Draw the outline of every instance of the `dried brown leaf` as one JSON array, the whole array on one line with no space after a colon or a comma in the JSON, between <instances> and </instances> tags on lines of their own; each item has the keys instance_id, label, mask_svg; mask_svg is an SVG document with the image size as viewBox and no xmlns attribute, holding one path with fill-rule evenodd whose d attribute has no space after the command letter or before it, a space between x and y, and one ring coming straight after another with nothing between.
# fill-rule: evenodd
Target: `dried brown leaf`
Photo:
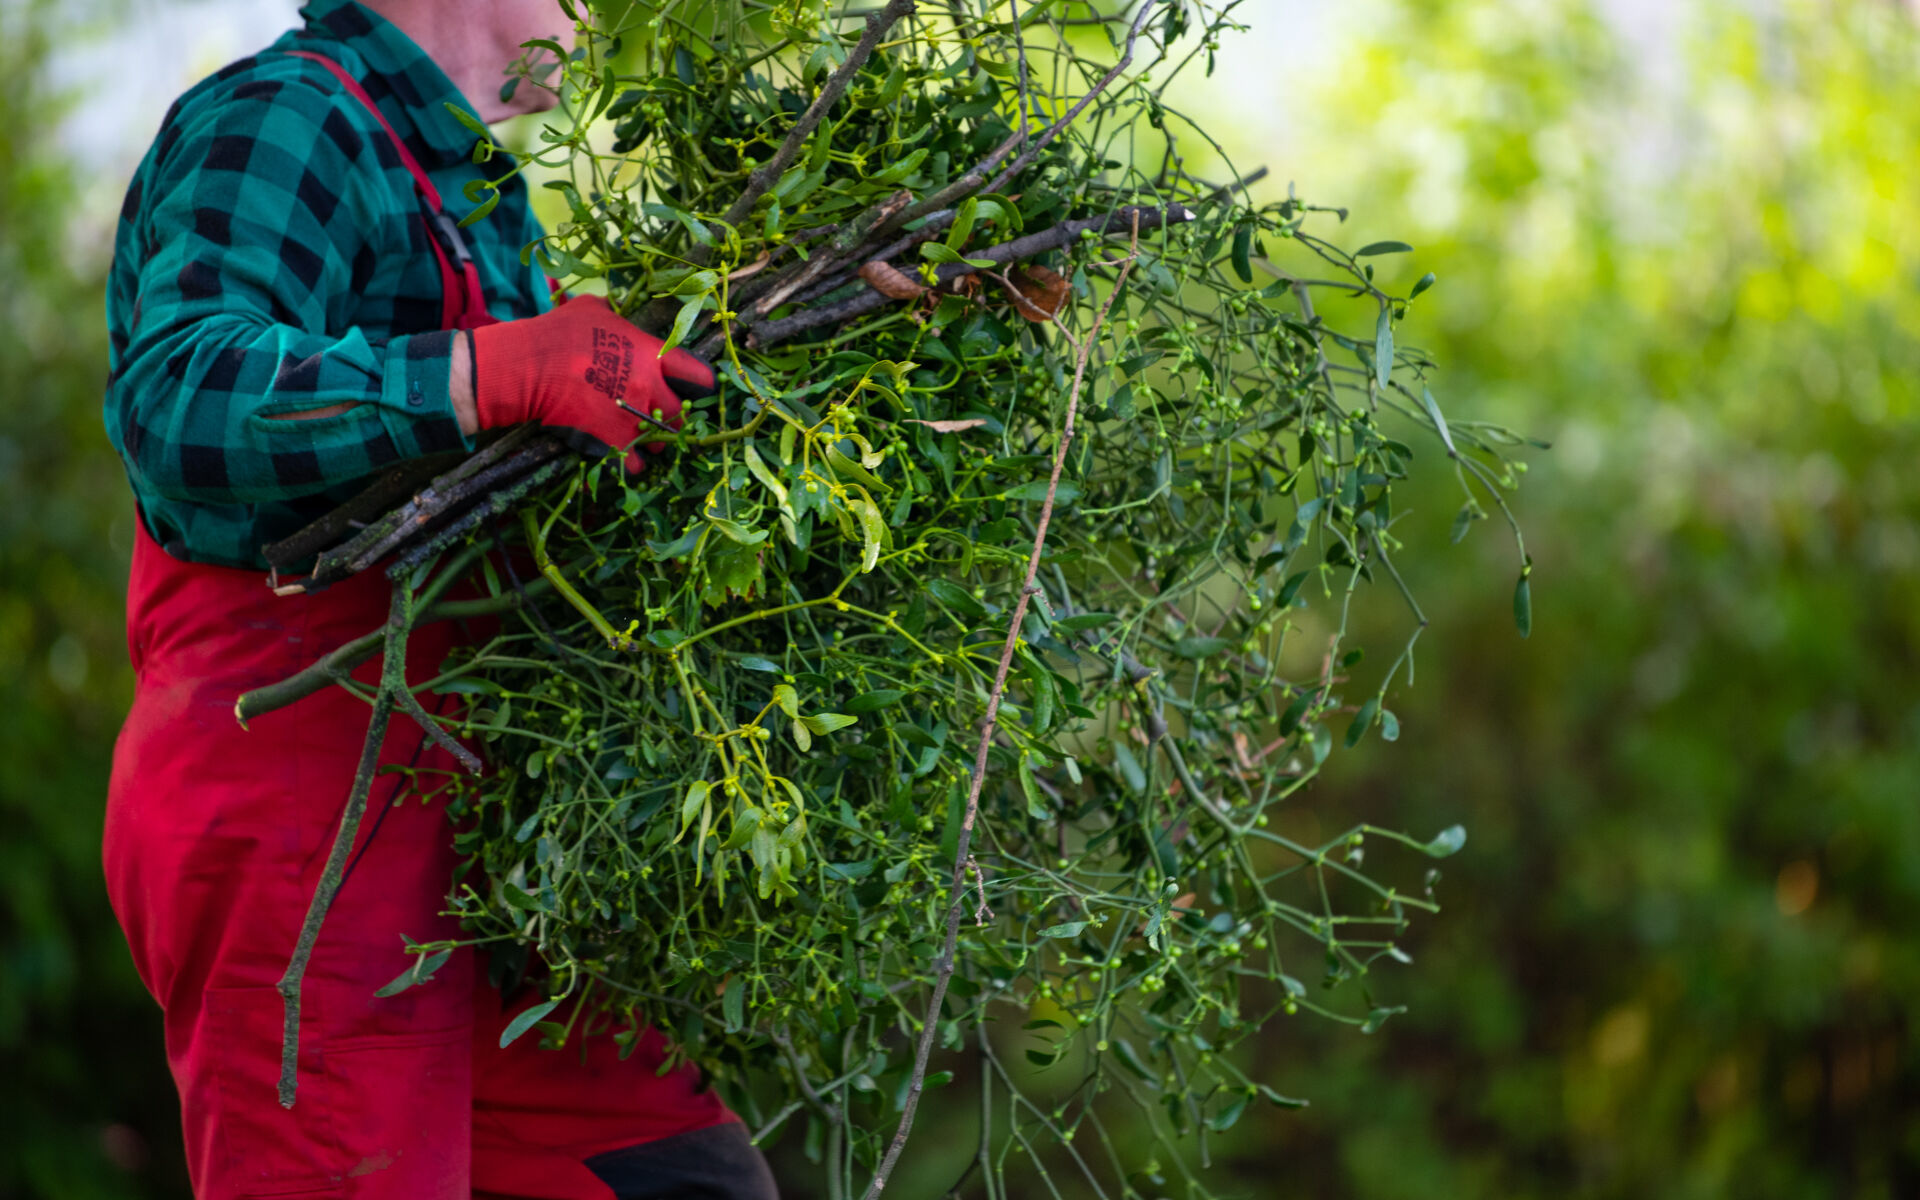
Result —
<instances>
[{"instance_id":1,"label":"dried brown leaf","mask_svg":"<svg viewBox=\"0 0 1920 1200\"><path fill-rule=\"evenodd\" d=\"M888 263L878 260L872 260L863 265L858 272L860 278L876 291L891 299L899 300L916 299L927 291L926 287Z\"/></svg>"},{"instance_id":2,"label":"dried brown leaf","mask_svg":"<svg viewBox=\"0 0 1920 1200\"><path fill-rule=\"evenodd\" d=\"M737 269L730 273L728 277L730 281L736 281L750 277L765 268L771 262L771 253L764 250L753 263Z\"/></svg>"},{"instance_id":3,"label":"dried brown leaf","mask_svg":"<svg viewBox=\"0 0 1920 1200\"><path fill-rule=\"evenodd\" d=\"M1025 265L1010 271L1007 277L1011 286L1004 289L1014 310L1027 320L1037 323L1049 323L1063 307L1070 292L1069 281L1045 266Z\"/></svg>"}]
</instances>

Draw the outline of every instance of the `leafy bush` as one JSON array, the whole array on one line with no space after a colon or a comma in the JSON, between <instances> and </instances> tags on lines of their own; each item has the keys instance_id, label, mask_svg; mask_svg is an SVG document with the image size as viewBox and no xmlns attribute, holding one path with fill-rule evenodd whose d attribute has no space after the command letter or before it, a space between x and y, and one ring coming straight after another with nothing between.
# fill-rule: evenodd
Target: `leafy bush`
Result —
<instances>
[{"instance_id":1,"label":"leafy bush","mask_svg":"<svg viewBox=\"0 0 1920 1200\"><path fill-rule=\"evenodd\" d=\"M622 27L594 26L560 79L515 84L563 87L574 121L521 161L553 166L571 216L537 251L555 275L603 282L616 308L717 360L725 382L634 482L605 462L568 467L519 509L520 562L482 557L499 536L429 540L394 567L402 622L485 610L521 613L497 637L454 658L434 686L473 698L461 727L503 769L457 787L458 847L471 857L453 904L506 983L532 978L545 996L508 1029L558 1043L599 1032L631 1044L642 1020L668 1028L762 1134L799 1114L834 1195L871 1170L877 1192L903 1143L936 1050L970 1055L987 1096L977 1166L996 1187L1012 1154L1059 1152L1090 1179L1147 1187L1180 1136L1223 1132L1255 1101L1297 1107L1224 1053L1275 1016L1307 1009L1371 1033L1397 1011L1370 983L1414 913L1435 910L1432 873L1369 874L1367 840L1444 857L1463 843L1457 827L1428 840L1361 825L1309 845L1268 824L1343 742L1399 732L1383 697L1412 661L1424 618L1396 567L1392 489L1413 464L1412 429L1450 457L1468 494L1459 527L1501 503L1510 434L1447 421L1423 382L1429 363L1394 340L1410 300L1376 288L1369 259L1410 249L1385 241L1347 253L1318 234L1335 216L1293 198L1253 207L1242 183L1195 179L1181 164L1186 127L1159 92L1225 28L1224 16L1180 4L1072 19L1043 7L997 22L892 3L854 32L813 4L742 17L672 6ZM1405 599L1411 633L1376 686L1354 693L1346 622L1357 590L1382 574ZM1118 1143L1093 1101L1109 1089L1132 1097L1159 1151ZM1316 288L1367 298L1373 319L1350 337L1315 316ZM478 566L487 599L440 604L441 588ZM428 945L395 988L428 977L447 945ZM989 1022L1014 1019L1027 1037L990 1037ZM1531 621L1524 568L1514 615Z\"/></svg>"}]
</instances>

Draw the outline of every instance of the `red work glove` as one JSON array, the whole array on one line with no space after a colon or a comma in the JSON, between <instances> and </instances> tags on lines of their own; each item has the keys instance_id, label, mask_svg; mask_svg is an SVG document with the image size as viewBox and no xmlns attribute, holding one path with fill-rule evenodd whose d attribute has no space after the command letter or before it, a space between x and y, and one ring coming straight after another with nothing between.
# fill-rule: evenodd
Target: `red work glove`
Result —
<instances>
[{"instance_id":1,"label":"red work glove","mask_svg":"<svg viewBox=\"0 0 1920 1200\"><path fill-rule=\"evenodd\" d=\"M634 414L645 414L676 430L681 424L681 400L711 395L717 388L712 370L688 352L678 348L661 357L661 341L631 325L598 296L571 298L545 314L473 329L475 407L481 429L535 422L560 432L571 445L587 454L630 448L645 432L660 428ZM640 472L645 462L638 450L628 450L625 464L628 472Z\"/></svg>"}]
</instances>

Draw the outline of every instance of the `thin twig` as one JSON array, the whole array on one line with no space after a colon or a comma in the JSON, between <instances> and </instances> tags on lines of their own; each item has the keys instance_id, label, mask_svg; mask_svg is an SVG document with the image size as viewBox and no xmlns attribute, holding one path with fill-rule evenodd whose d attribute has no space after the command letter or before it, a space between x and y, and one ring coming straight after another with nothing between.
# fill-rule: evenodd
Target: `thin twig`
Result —
<instances>
[{"instance_id":1,"label":"thin twig","mask_svg":"<svg viewBox=\"0 0 1920 1200\"><path fill-rule=\"evenodd\" d=\"M1083 112L1132 62L1135 43L1147 17L1161 0L1144 0L1129 28L1122 56L1066 113L1035 137L1023 125L967 172L918 202L905 206L894 204L891 197L857 216L835 240L835 244L766 286L766 293L786 295L810 283L843 275L848 264L889 259L911 244L933 238L955 218L958 201L984 189L990 173L1014 150L1026 147L1020 157L998 175L984 191L999 191ZM758 290L759 303L736 319L736 330L752 331L775 306ZM893 241L906 224L921 221L915 232ZM699 347L710 355L718 335L710 335ZM765 345L787 335L781 334L755 343Z\"/></svg>"},{"instance_id":2,"label":"thin twig","mask_svg":"<svg viewBox=\"0 0 1920 1200\"><path fill-rule=\"evenodd\" d=\"M832 73L813 102L797 121L773 156L752 172L742 193L726 211L722 219L727 225L736 226L750 214L760 198L774 185L797 156L807 137L836 102L844 95L854 76L865 63L880 40L892 26L915 9L915 0L890 0L886 7L868 15L862 36L837 70ZM695 256L703 263L710 253L707 247L700 247Z\"/></svg>"},{"instance_id":3,"label":"thin twig","mask_svg":"<svg viewBox=\"0 0 1920 1200\"><path fill-rule=\"evenodd\" d=\"M402 688L393 698L399 708L414 720L433 743L453 757L471 774L479 775L483 768L483 763L477 756L446 733L435 716L428 713L408 688Z\"/></svg>"},{"instance_id":4,"label":"thin twig","mask_svg":"<svg viewBox=\"0 0 1920 1200\"><path fill-rule=\"evenodd\" d=\"M1002 191L1007 183L1029 164L1117 78L1132 64L1137 37L1159 0L1144 0L1128 30L1121 57L1100 80L1060 117L1028 145L1022 153L984 188L989 193Z\"/></svg>"},{"instance_id":5,"label":"thin twig","mask_svg":"<svg viewBox=\"0 0 1920 1200\"><path fill-rule=\"evenodd\" d=\"M984 159L955 181L881 224L874 232L872 240L893 236L907 223L956 204L960 200L979 191L995 192L1002 190L1007 182L1027 165L1131 64L1137 35L1160 0L1144 0L1130 27L1121 58L1071 108L1037 137L1030 138L1025 129L1015 131ZM988 185L987 176L1009 154L1023 145L1027 149Z\"/></svg>"},{"instance_id":6,"label":"thin twig","mask_svg":"<svg viewBox=\"0 0 1920 1200\"><path fill-rule=\"evenodd\" d=\"M1138 251L1137 209L1136 225L1129 251L1113 287L1098 309L1090 328L1078 346L1075 369L1045 497L1040 510L1023 584L1014 604L983 720L964 812L956 844L944 944L935 969L934 983L916 1047L915 1063L899 1124L863 1200L875 1200L883 1191L909 1135L922 1091L944 998L956 966L958 930L967 899L966 870L1000 704L1030 599L1038 589L1037 577L1060 478L1072 438L1089 355L1115 299L1120 295Z\"/></svg>"}]
</instances>

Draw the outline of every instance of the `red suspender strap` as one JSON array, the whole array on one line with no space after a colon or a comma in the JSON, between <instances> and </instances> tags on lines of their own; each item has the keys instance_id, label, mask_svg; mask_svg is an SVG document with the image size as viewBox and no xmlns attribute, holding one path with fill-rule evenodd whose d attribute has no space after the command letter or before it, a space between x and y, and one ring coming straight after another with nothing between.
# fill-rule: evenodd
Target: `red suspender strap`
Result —
<instances>
[{"instance_id":1,"label":"red suspender strap","mask_svg":"<svg viewBox=\"0 0 1920 1200\"><path fill-rule=\"evenodd\" d=\"M444 211L440 195L425 171L358 80L335 61L317 52L297 50L288 53L321 64L380 123L405 170L410 174L427 210L423 218L441 275L443 295L442 329L465 329L494 322L487 312L477 268L455 221Z\"/></svg>"}]
</instances>

